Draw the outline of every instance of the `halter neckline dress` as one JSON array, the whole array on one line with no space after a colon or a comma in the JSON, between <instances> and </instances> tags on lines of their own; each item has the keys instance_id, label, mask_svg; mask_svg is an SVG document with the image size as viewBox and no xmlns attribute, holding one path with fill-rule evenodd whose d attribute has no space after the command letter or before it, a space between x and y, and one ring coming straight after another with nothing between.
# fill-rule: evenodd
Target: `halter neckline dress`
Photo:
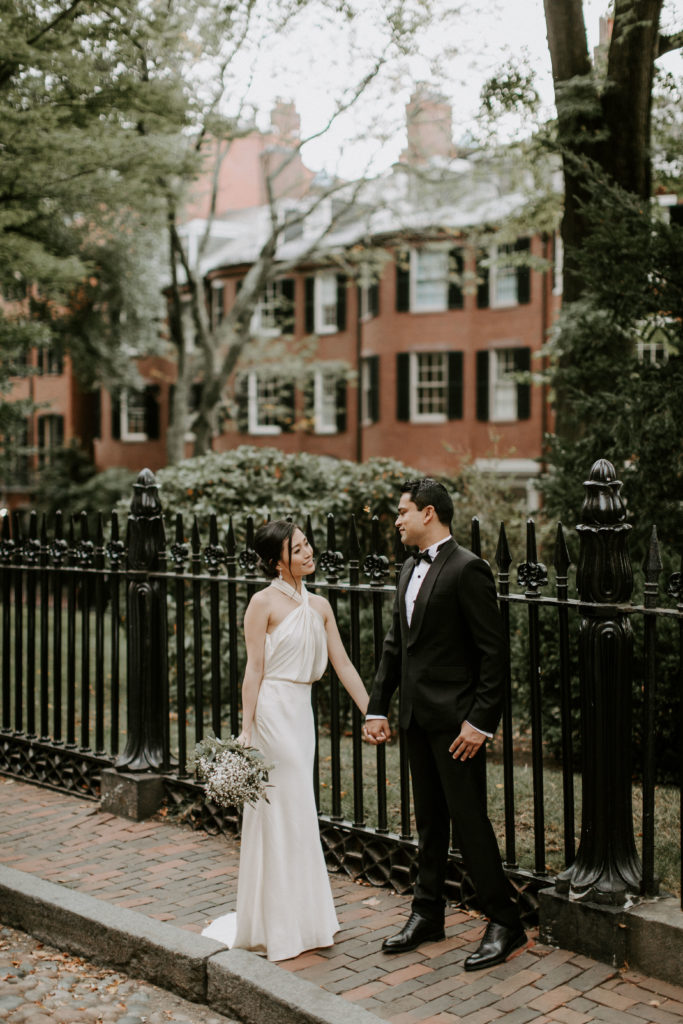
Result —
<instances>
[{"instance_id":1,"label":"halter neckline dress","mask_svg":"<svg viewBox=\"0 0 683 1024\"><path fill-rule=\"evenodd\" d=\"M218 918L201 933L233 947L258 951L274 961L292 958L307 950L331 945L338 925L321 843L313 786L315 735L311 698L311 684L322 676L328 661L325 626L321 615L311 607L308 593L302 583L301 595L284 581L275 580L269 585L291 597L297 605L265 638L264 675L258 696L252 731L252 744L262 752L267 763L275 766L269 774L268 802L262 798L255 806L244 805L236 913Z\"/></svg>"}]
</instances>

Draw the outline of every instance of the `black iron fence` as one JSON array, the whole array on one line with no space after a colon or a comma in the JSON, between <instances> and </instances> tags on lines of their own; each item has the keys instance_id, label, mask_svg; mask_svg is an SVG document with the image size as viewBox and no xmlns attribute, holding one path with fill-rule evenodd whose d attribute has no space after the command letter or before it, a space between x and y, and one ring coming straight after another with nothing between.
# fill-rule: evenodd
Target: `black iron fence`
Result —
<instances>
[{"instance_id":1,"label":"black iron fence","mask_svg":"<svg viewBox=\"0 0 683 1024\"><path fill-rule=\"evenodd\" d=\"M4 517L0 537L0 772L97 800L102 769L160 773L169 803L197 826L213 830L238 830L238 816L211 806L186 768L187 754L210 727L218 735L237 734L244 655L241 622L246 602L264 582L258 575L251 517L245 517L245 541L238 551L232 522L221 540L214 515L203 538L197 521L164 518L153 474L144 469L136 482L123 543L117 517L63 521L59 513L51 527L36 515ZM528 915L534 914L537 890L554 879L557 888L619 905L629 892L656 895L654 707L658 680L658 630L665 619L677 627L678 693L683 693L683 576L677 572L666 582L670 605L658 605L661 562L654 529L645 568L643 604L632 603L633 577L627 546L628 527L612 465L600 460L591 471L579 530L578 598L570 597L570 560L562 526L558 525L551 572L537 558L535 524L528 522L526 552L511 588L512 556L502 524L496 553L483 552L495 569L508 644L507 683L500 740L489 755L489 769L504 861ZM406 890L414 877L416 851L407 760L401 737L388 748L362 745L360 719L331 670L312 690L319 739L314 777L327 863L371 882ZM353 659L369 687L391 611L404 549L387 553L375 518L370 552L361 552L353 516L345 528L345 544L337 543L338 523L329 515L324 544L307 521L306 530L318 552L317 573L308 584L329 597ZM636 849L632 800L632 650L634 629L642 631L643 752L641 849ZM549 843L546 724L550 677L560 733L552 786L561 790L559 818ZM471 903L473 892L454 848L448 882L451 898ZM528 759L520 778L518 724L528 722ZM580 793L575 785L577 731L581 748ZM477 518L469 544L481 555ZM575 837L580 807L581 830L577 850ZM530 778L528 797L519 788Z\"/></svg>"}]
</instances>

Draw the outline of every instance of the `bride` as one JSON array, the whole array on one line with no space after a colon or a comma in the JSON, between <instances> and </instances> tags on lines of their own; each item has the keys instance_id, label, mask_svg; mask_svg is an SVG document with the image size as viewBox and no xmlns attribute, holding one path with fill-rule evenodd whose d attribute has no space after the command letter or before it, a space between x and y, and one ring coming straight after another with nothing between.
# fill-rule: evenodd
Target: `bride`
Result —
<instances>
[{"instance_id":1,"label":"bride","mask_svg":"<svg viewBox=\"0 0 683 1024\"><path fill-rule=\"evenodd\" d=\"M313 786L315 738L310 685L323 675L329 658L339 679L364 715L368 702L367 692L344 648L329 601L320 596L308 593L302 579L315 569L312 550L303 532L289 521L277 520L258 528L253 544L271 584L251 598L244 621L247 661L242 690L243 719L239 742L259 749L273 768L269 776L268 800L244 806L236 912L217 919L201 933L234 947L263 952L273 961L292 958L305 950L332 945L338 926L319 833Z\"/></svg>"}]
</instances>

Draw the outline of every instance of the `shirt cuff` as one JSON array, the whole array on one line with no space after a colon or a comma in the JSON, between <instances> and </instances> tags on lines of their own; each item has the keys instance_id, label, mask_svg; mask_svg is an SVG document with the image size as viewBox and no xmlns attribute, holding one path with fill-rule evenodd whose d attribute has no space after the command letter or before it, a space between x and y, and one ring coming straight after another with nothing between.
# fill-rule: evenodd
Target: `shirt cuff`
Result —
<instances>
[{"instance_id":1,"label":"shirt cuff","mask_svg":"<svg viewBox=\"0 0 683 1024\"><path fill-rule=\"evenodd\" d=\"M493 737L493 733L488 732L477 727L468 721L466 721L466 724L470 725L471 728L475 729L475 731L485 736L490 739L494 738Z\"/></svg>"},{"instance_id":2,"label":"shirt cuff","mask_svg":"<svg viewBox=\"0 0 683 1024\"><path fill-rule=\"evenodd\" d=\"M387 720L387 716L383 715L371 714L366 714L365 718L366 721L371 720L376 720L380 719Z\"/></svg>"}]
</instances>

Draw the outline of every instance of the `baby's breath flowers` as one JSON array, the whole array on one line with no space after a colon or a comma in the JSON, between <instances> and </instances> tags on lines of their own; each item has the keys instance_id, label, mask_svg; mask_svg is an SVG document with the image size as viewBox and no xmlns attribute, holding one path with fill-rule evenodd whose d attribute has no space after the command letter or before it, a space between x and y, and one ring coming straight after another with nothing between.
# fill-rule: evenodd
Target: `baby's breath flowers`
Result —
<instances>
[{"instance_id":1,"label":"baby's breath flowers","mask_svg":"<svg viewBox=\"0 0 683 1024\"><path fill-rule=\"evenodd\" d=\"M197 744L194 751L188 758L187 766L190 771L194 770L198 778L204 782L207 799L221 807L242 810L244 803L255 804L261 797L267 801L268 772L274 767L265 763L263 756L256 748L243 746L233 738L222 740L209 731L206 737Z\"/></svg>"}]
</instances>

